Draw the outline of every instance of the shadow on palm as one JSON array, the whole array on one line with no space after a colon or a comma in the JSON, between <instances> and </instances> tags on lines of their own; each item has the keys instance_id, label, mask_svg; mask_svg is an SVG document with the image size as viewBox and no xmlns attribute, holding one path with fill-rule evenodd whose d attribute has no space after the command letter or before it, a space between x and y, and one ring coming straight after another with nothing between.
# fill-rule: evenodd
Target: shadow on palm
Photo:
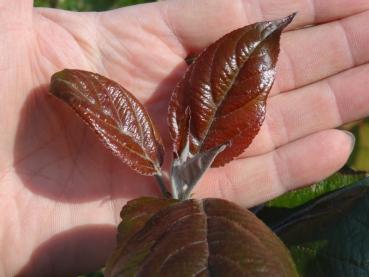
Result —
<instances>
[{"instance_id":1,"label":"shadow on palm","mask_svg":"<svg viewBox=\"0 0 369 277\"><path fill-rule=\"evenodd\" d=\"M57 234L38 247L33 253L28 264L23 267L17 276L26 276L30 277L45 276L74 276L99 269L99 266L102 266L107 257L107 253L111 252L115 244L116 228L109 225L104 225L90 224L82 227L76 227L70 230ZM71 265L75 265L78 260L78 267L72 268ZM60 264L68 265L70 266L56 266ZM94 255L87 255L87 253L94 253Z\"/></svg>"},{"instance_id":2,"label":"shadow on palm","mask_svg":"<svg viewBox=\"0 0 369 277\"><path fill-rule=\"evenodd\" d=\"M78 203L96 200L129 199L144 195L155 195L159 193L154 178L139 175L125 165L105 148L96 136L68 106L47 93L48 85L42 85L32 90L22 108L18 128L14 150L15 163L14 168L26 188L36 194L41 195L59 202ZM166 79L161 81L146 103L150 113L157 124L169 150L168 139L168 132L166 123L167 105L169 99L170 91L177 81L178 71L183 71L183 66L179 66ZM170 151L167 151L166 158L170 158Z\"/></svg>"}]
</instances>

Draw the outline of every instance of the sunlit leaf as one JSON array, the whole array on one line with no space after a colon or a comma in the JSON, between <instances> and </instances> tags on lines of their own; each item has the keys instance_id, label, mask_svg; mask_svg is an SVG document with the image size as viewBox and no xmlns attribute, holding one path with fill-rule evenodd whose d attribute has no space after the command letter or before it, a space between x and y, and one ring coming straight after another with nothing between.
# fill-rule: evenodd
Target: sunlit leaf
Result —
<instances>
[{"instance_id":1,"label":"sunlit leaf","mask_svg":"<svg viewBox=\"0 0 369 277\"><path fill-rule=\"evenodd\" d=\"M144 198L133 201L140 211L131 210L131 215L137 215L144 214L145 221L137 220L138 228L134 226L133 217L125 218L124 214L119 232L127 232L127 228L136 232L130 232L118 245L120 256L115 258L114 262L110 262L106 272L106 276L234 276L297 276L294 266L287 250L276 236L260 221L250 212L227 201L218 199L190 200L174 203L170 200L150 200ZM158 210L149 208L144 202L153 202L160 201L160 206L167 201L168 205ZM145 216L152 215L149 219Z\"/></svg>"},{"instance_id":2,"label":"sunlit leaf","mask_svg":"<svg viewBox=\"0 0 369 277\"><path fill-rule=\"evenodd\" d=\"M98 135L107 148L111 150L114 155L118 156L121 160L139 173L147 175L160 174L160 167L163 161L164 151L163 145L160 137L148 114L144 108L135 97L121 86L113 81L95 73L79 70L70 70L66 69L53 75L51 81L50 92L73 108L76 112Z\"/></svg>"},{"instance_id":3,"label":"sunlit leaf","mask_svg":"<svg viewBox=\"0 0 369 277\"><path fill-rule=\"evenodd\" d=\"M220 166L228 162L243 152L257 134L264 119L266 108L266 99L273 83L275 74L275 68L279 52L279 43L281 32L293 19L294 14L283 19L272 21L261 22L238 29L226 35L211 45L196 57L189 67L184 77L179 83L175 89L170 102L168 122L170 126L170 131L176 156L180 156L188 136L183 125L187 125L186 111L189 107L191 114L191 118L189 134L190 142L190 151L193 156L197 154L227 143L227 148L213 161L213 166Z\"/></svg>"}]
</instances>

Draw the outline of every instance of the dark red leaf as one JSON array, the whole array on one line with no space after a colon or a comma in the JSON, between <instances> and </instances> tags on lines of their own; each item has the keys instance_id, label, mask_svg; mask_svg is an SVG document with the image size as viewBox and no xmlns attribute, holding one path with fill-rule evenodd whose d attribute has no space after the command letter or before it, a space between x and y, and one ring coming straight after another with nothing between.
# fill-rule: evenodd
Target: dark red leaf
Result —
<instances>
[{"instance_id":1,"label":"dark red leaf","mask_svg":"<svg viewBox=\"0 0 369 277\"><path fill-rule=\"evenodd\" d=\"M288 251L280 240L259 220L250 212L237 206L230 202L218 199L190 200L182 202L173 202L173 200L153 200L148 202L157 203L149 218L147 212L151 210L150 205L145 208L148 198L134 200L129 206L135 203L130 217L126 218L123 212L123 220L120 227L120 233L129 233L124 240L120 240L114 259L109 261L106 271L106 276L257 276L298 276ZM132 219L144 213L145 221L138 220L137 229ZM127 231L134 229L134 232Z\"/></svg>"},{"instance_id":2,"label":"dark red leaf","mask_svg":"<svg viewBox=\"0 0 369 277\"><path fill-rule=\"evenodd\" d=\"M220 145L230 142L229 146L217 157L211 166L222 166L243 152L257 134L265 117L266 105L266 99L273 83L275 74L275 67L279 52L279 43L281 32L293 19L294 14L283 19L258 23L241 28L226 35L205 49L194 61L189 67L183 79L179 83L175 89L172 96L169 109L169 118L170 132L177 157L183 149L184 141L187 137L186 129L182 124L187 124L185 111L189 108L191 112L190 131L190 151L192 155L208 150Z\"/></svg>"},{"instance_id":3,"label":"dark red leaf","mask_svg":"<svg viewBox=\"0 0 369 277\"><path fill-rule=\"evenodd\" d=\"M71 106L76 112L98 135L104 143L112 152L133 169L142 174L147 175L159 174L161 165L163 161L164 149L161 139L147 112L135 97L121 86L113 81L95 73L79 70L70 70L66 69L53 75L51 81L50 92Z\"/></svg>"},{"instance_id":4,"label":"dark red leaf","mask_svg":"<svg viewBox=\"0 0 369 277\"><path fill-rule=\"evenodd\" d=\"M178 200L172 199L164 199L148 197L143 197L129 201L125 206L124 206L120 214L122 221L118 227L118 246L112 254L110 258L106 267L106 275L110 275L110 270L117 261L123 254L123 251L125 246L131 237L141 230L150 218L161 209L171 205L179 201Z\"/></svg>"}]
</instances>

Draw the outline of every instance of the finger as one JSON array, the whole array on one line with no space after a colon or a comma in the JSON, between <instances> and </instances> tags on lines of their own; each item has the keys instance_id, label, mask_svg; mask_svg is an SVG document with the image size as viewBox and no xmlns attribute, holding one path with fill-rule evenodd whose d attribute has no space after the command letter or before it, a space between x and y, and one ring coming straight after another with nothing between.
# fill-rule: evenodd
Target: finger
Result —
<instances>
[{"instance_id":1,"label":"finger","mask_svg":"<svg viewBox=\"0 0 369 277\"><path fill-rule=\"evenodd\" d=\"M338 127L345 123L349 122L369 116L369 63L341 73L308 86L270 98L267 104L267 116L264 124L254 141L242 156L250 156L257 155L271 151L276 148L289 142L318 131Z\"/></svg>"},{"instance_id":2,"label":"finger","mask_svg":"<svg viewBox=\"0 0 369 277\"><path fill-rule=\"evenodd\" d=\"M369 61L369 38L367 35L369 32L369 11L363 13L345 18L341 20L316 26L311 28L306 28L286 33L282 36L281 47L281 52L278 63L276 82L273 87L271 94L272 95L311 83L347 69L354 66L362 64Z\"/></svg>"},{"instance_id":3,"label":"finger","mask_svg":"<svg viewBox=\"0 0 369 277\"><path fill-rule=\"evenodd\" d=\"M281 45L281 52L278 63L276 81L271 94L274 95L282 91L287 91L314 82L355 66L360 65L369 61L369 35L369 11L363 13L345 18L341 20L312 27L285 33L282 38Z\"/></svg>"},{"instance_id":4,"label":"finger","mask_svg":"<svg viewBox=\"0 0 369 277\"><path fill-rule=\"evenodd\" d=\"M369 2L365 0L283 0L279 1L271 0L258 1L236 0L231 1L227 0L200 0L196 1L186 0L177 0L160 2L158 7L162 10L163 17L172 33L174 34L188 52L198 51L223 35L234 29L257 21L268 20L284 17L292 13L297 11L298 14L289 28L294 28L329 21L347 16L364 11L369 8Z\"/></svg>"},{"instance_id":5,"label":"finger","mask_svg":"<svg viewBox=\"0 0 369 277\"><path fill-rule=\"evenodd\" d=\"M32 19L32 14L33 0L15 0L11 1L5 0L0 0L0 31L5 30L21 29L24 26L28 26Z\"/></svg>"},{"instance_id":6,"label":"finger","mask_svg":"<svg viewBox=\"0 0 369 277\"><path fill-rule=\"evenodd\" d=\"M351 153L354 140L352 135L348 135L346 132L337 130L326 130L304 138L284 146L270 153L256 157L234 161L227 165L223 170L213 169L209 172L198 186L198 190L195 193L197 197L218 197L225 198L247 207L253 206L274 198L290 190L324 179L343 166Z\"/></svg>"}]
</instances>

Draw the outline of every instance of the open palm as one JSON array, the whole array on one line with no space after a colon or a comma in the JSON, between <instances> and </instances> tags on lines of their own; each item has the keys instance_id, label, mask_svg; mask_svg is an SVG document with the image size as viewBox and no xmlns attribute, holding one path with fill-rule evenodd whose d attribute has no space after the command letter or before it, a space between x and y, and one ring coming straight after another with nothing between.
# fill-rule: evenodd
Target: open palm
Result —
<instances>
[{"instance_id":1,"label":"open palm","mask_svg":"<svg viewBox=\"0 0 369 277\"><path fill-rule=\"evenodd\" d=\"M46 93L51 74L64 68L76 68L97 72L118 82L136 95L146 106L161 130L163 137L167 137L165 121L170 92L186 68L184 59L188 54L195 53L229 31L257 21L279 18L298 10L298 14L290 28L282 36L277 78L268 103L266 121L250 148L240 157L223 168L209 170L195 191L196 197L214 196L227 198L245 206L252 206L279 195L288 190L322 179L341 167L349 156L353 142L351 137L344 132L332 129L344 123L369 115L369 47L369 2L364 0L284 0L280 1L222 0L175 0L137 6L104 13L76 13L47 9L32 9L32 0L0 1L0 79L1 89L0 126L2 130L0 137L0 276L70 276L98 268L103 263L114 244L114 227L118 222L120 209L127 200L143 195L154 195L158 193L152 178L139 176L123 165L106 150L91 131L63 104Z\"/></svg>"}]
</instances>

